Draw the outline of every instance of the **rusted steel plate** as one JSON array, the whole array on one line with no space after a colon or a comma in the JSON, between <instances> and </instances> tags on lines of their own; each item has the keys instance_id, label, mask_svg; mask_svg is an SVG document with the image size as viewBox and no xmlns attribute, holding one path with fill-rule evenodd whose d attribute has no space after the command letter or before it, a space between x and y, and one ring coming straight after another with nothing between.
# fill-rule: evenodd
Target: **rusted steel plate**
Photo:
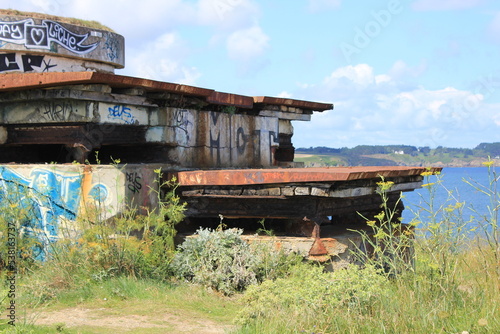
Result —
<instances>
[{"instance_id":1,"label":"rusted steel plate","mask_svg":"<svg viewBox=\"0 0 500 334\"><path fill-rule=\"evenodd\" d=\"M233 94L213 91L211 95L207 97L207 102L215 104L236 106L238 107L250 109L253 108L253 98L248 96Z\"/></svg>"},{"instance_id":2,"label":"rusted steel plate","mask_svg":"<svg viewBox=\"0 0 500 334\"><path fill-rule=\"evenodd\" d=\"M87 84L106 84L112 87L128 88L133 87L142 87L147 90L156 91L161 91L205 97L210 96L214 91L209 89L165 82L156 81L147 79L117 75L108 73L92 72L51 72L47 73L21 73L1 74L0 85L0 91L8 91L35 88L41 88L64 85Z\"/></svg>"},{"instance_id":3,"label":"rusted steel plate","mask_svg":"<svg viewBox=\"0 0 500 334\"><path fill-rule=\"evenodd\" d=\"M328 251L322 242L320 238L315 238L311 247L309 251L309 256L317 256L326 255L329 253Z\"/></svg>"},{"instance_id":4,"label":"rusted steel plate","mask_svg":"<svg viewBox=\"0 0 500 334\"><path fill-rule=\"evenodd\" d=\"M410 176L419 175L429 170L423 167L412 167L395 166L391 167L343 167L321 168L297 168L275 169L242 169L181 171L173 174L177 179L181 186L210 185L218 186L227 185L275 184L290 183L319 182L349 181L353 180L386 177ZM442 168L432 168L431 171L440 171Z\"/></svg>"},{"instance_id":5,"label":"rusted steel plate","mask_svg":"<svg viewBox=\"0 0 500 334\"><path fill-rule=\"evenodd\" d=\"M334 268L342 268L355 260L349 250L356 251L362 241L361 235L359 233L344 231L333 237L326 237L317 239L306 237L264 236L250 235L242 235L242 239L251 244L259 243L268 245L278 250L288 252L292 251L309 259L322 262L330 261ZM323 248L319 253L315 253L315 243L320 243Z\"/></svg>"},{"instance_id":6,"label":"rusted steel plate","mask_svg":"<svg viewBox=\"0 0 500 334\"><path fill-rule=\"evenodd\" d=\"M269 195L270 196L255 195L228 195L206 194L181 194L185 197L190 197L194 198L198 197L209 198L216 198L237 199L278 199L283 200L288 198L285 196L275 196Z\"/></svg>"},{"instance_id":7,"label":"rusted steel plate","mask_svg":"<svg viewBox=\"0 0 500 334\"><path fill-rule=\"evenodd\" d=\"M258 96L253 98L254 103L258 103L276 105L282 105L292 107L307 109L318 111L322 111L329 110L333 109L333 104L315 102L300 100L263 96Z\"/></svg>"},{"instance_id":8,"label":"rusted steel plate","mask_svg":"<svg viewBox=\"0 0 500 334\"><path fill-rule=\"evenodd\" d=\"M241 95L219 92L210 89L167 82L157 81L141 78L117 75L110 73L94 72L86 71L84 72L58 72L36 73L9 73L0 75L0 91L8 91L69 85L84 84L105 84L117 88L124 88L141 87L149 91L155 91L168 92L202 97L206 98L209 103L234 106L250 109L254 108L254 103L280 105L318 111L333 109L332 104L282 98L264 97L252 97Z\"/></svg>"}]
</instances>

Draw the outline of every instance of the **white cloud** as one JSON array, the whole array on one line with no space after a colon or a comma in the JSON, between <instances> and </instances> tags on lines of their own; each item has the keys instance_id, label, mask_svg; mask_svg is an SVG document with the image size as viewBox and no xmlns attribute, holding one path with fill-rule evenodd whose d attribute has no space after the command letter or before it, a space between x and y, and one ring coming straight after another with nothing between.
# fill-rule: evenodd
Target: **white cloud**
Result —
<instances>
[{"instance_id":1,"label":"white cloud","mask_svg":"<svg viewBox=\"0 0 500 334\"><path fill-rule=\"evenodd\" d=\"M498 112L498 114L493 116L493 119L496 125L500 127L500 112ZM498 106L496 110L499 110L499 108Z\"/></svg>"},{"instance_id":2,"label":"white cloud","mask_svg":"<svg viewBox=\"0 0 500 334\"><path fill-rule=\"evenodd\" d=\"M475 7L481 5L485 0L438 0L440 1L432 0L417 0L412 3L412 9L419 11L429 11L452 10L461 10Z\"/></svg>"},{"instance_id":3,"label":"white cloud","mask_svg":"<svg viewBox=\"0 0 500 334\"><path fill-rule=\"evenodd\" d=\"M381 75L379 75L375 76L375 81L377 84L386 83L384 82L389 82L391 81L391 77L389 75L383 74Z\"/></svg>"},{"instance_id":4,"label":"white cloud","mask_svg":"<svg viewBox=\"0 0 500 334\"><path fill-rule=\"evenodd\" d=\"M85 19L98 21L110 27L130 41L150 40L176 28L181 24L192 23L193 17L196 17L196 9L195 5L189 2L181 0L166 0L162 1L152 0L143 0L139 3L134 0L121 0L119 3L110 1L98 0L88 0L84 1L72 0L63 0L68 3L60 6L64 15ZM61 0L51 0L57 2Z\"/></svg>"},{"instance_id":5,"label":"white cloud","mask_svg":"<svg viewBox=\"0 0 500 334\"><path fill-rule=\"evenodd\" d=\"M315 12L319 12L324 10L328 10L340 8L342 0L309 0L309 2L308 7L310 11Z\"/></svg>"},{"instance_id":6,"label":"white cloud","mask_svg":"<svg viewBox=\"0 0 500 334\"><path fill-rule=\"evenodd\" d=\"M321 146L339 147L366 144L380 145L387 144L406 144L418 146L459 146L468 147L477 145L482 139L476 135L494 137L499 132L500 110L487 103L484 94L448 87L442 89L432 90L419 86L409 85L400 78L396 79L389 73L375 75L372 67L366 64L361 64L354 66L348 66L337 69L325 78L322 85L308 85L293 94L299 98L334 102L335 107L334 111L313 115L311 122L295 123L294 145L298 147ZM389 72L404 73L410 68L403 63L396 63Z\"/></svg>"},{"instance_id":7,"label":"white cloud","mask_svg":"<svg viewBox=\"0 0 500 334\"><path fill-rule=\"evenodd\" d=\"M229 58L236 62L237 66L242 73L250 72L249 69L255 71L264 64L261 57L268 48L269 44L269 37L262 29L258 21L260 14L260 10L254 0L199 0L197 9L198 13L198 23L212 27L216 31L209 41L209 45L215 48L220 47L224 43Z\"/></svg>"},{"instance_id":8,"label":"white cloud","mask_svg":"<svg viewBox=\"0 0 500 334\"><path fill-rule=\"evenodd\" d=\"M345 67L340 68L334 71L331 75L327 77L324 81L327 85L331 84L335 85L340 82L346 80L351 82L357 85L366 86L373 83L375 79L373 73L373 69L369 65L365 64L361 64L354 66L350 65Z\"/></svg>"},{"instance_id":9,"label":"white cloud","mask_svg":"<svg viewBox=\"0 0 500 334\"><path fill-rule=\"evenodd\" d=\"M390 78L398 79L402 79L410 77L417 77L423 74L427 69L427 63L422 63L419 65L412 67L408 66L404 61L398 59L393 65L389 71Z\"/></svg>"},{"instance_id":10,"label":"white cloud","mask_svg":"<svg viewBox=\"0 0 500 334\"><path fill-rule=\"evenodd\" d=\"M292 98L293 95L290 93L286 91L283 91L277 95L277 97L282 98Z\"/></svg>"},{"instance_id":11,"label":"white cloud","mask_svg":"<svg viewBox=\"0 0 500 334\"><path fill-rule=\"evenodd\" d=\"M262 30L259 26L256 25L249 28L235 31L228 36L226 44L229 57L234 60L245 62L251 61L263 55L265 51L269 46L269 38Z\"/></svg>"},{"instance_id":12,"label":"white cloud","mask_svg":"<svg viewBox=\"0 0 500 334\"><path fill-rule=\"evenodd\" d=\"M253 0L199 0L195 1L177 0L143 0L139 3L135 0L121 0L117 2L102 0L19 0L11 7L40 12L56 15L67 16L90 20L95 20L109 26L117 32L131 39L138 38L148 39L160 35L181 25L210 26L220 30L233 31L253 25L256 18L260 15L259 8Z\"/></svg>"},{"instance_id":13,"label":"white cloud","mask_svg":"<svg viewBox=\"0 0 500 334\"><path fill-rule=\"evenodd\" d=\"M190 53L189 49L177 33L166 33L146 45L141 51L133 52L127 61L127 66L124 72L128 75L136 76L150 79L180 83L187 84L194 84L201 75L196 68L191 67L184 65L185 57Z\"/></svg>"},{"instance_id":14,"label":"white cloud","mask_svg":"<svg viewBox=\"0 0 500 334\"><path fill-rule=\"evenodd\" d=\"M199 76L198 70L186 65L187 55L204 48L226 48L228 57L236 62L239 68L247 72L250 68L254 72L266 64L261 57L269 45L269 38L259 25L260 8L255 0L144 0L139 3L134 0L122 0L118 3L104 0L18 0L9 6L20 10L44 12L57 15L98 21L114 30L125 37L126 47L126 72L145 73L150 77L169 79L179 77L191 82ZM183 34L189 35L192 44L190 53L170 48L168 53L160 53L158 45L153 45L163 40L168 33L178 33L177 40ZM184 27L193 27L197 29L205 29L209 27L210 36L180 30ZM144 51L152 45L156 48L148 56ZM149 64L155 57L159 57L155 65ZM184 57L178 56L183 52Z\"/></svg>"},{"instance_id":15,"label":"white cloud","mask_svg":"<svg viewBox=\"0 0 500 334\"><path fill-rule=\"evenodd\" d=\"M197 6L197 17L200 24L211 26L221 30L235 30L244 28L252 25L260 13L257 5L253 2L249 0L199 0Z\"/></svg>"}]
</instances>

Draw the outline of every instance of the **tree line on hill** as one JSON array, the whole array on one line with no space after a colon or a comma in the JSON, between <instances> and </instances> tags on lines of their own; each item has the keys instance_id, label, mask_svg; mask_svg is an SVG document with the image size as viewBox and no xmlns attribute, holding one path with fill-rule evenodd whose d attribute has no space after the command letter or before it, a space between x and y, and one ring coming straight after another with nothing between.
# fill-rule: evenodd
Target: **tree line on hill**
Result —
<instances>
[{"instance_id":1,"label":"tree line on hill","mask_svg":"<svg viewBox=\"0 0 500 334\"><path fill-rule=\"evenodd\" d=\"M352 148L342 147L344 148L332 148L320 146L321 147L299 148L295 151L298 153L324 155L340 154L341 155L363 155L386 154L407 154L415 156L422 154L425 156L432 155L437 155L445 153L462 157L466 157L470 156L483 158L488 156L493 158L499 156L500 156L500 142L496 142L494 143L481 143L472 149L466 148L451 148L440 146L433 149L427 146L421 147L406 145L359 145Z\"/></svg>"},{"instance_id":2,"label":"tree line on hill","mask_svg":"<svg viewBox=\"0 0 500 334\"><path fill-rule=\"evenodd\" d=\"M468 161L476 159L486 159L491 158L496 159L500 159L500 142L482 143L473 148L452 148L440 146L433 148L427 146L421 147L406 145L359 145L352 148L343 147L341 148L320 147L300 148L296 149L296 153L316 155L333 156L339 157L350 165L393 165L396 157L401 157L401 159L396 159L399 163L405 164L405 162L414 163L416 159L435 162L440 158L445 163L451 160L458 161ZM404 157L407 157L406 162Z\"/></svg>"}]
</instances>

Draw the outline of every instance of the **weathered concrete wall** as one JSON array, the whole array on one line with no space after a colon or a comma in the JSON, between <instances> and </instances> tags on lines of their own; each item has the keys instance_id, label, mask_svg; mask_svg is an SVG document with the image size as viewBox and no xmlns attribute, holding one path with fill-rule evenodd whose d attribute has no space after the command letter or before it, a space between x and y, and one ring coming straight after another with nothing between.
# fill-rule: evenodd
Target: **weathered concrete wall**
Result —
<instances>
[{"instance_id":1,"label":"weathered concrete wall","mask_svg":"<svg viewBox=\"0 0 500 334\"><path fill-rule=\"evenodd\" d=\"M66 71L67 72L92 71L109 72L113 72L115 68L114 66L106 63L92 62L85 60L70 59L61 57L42 54L38 54L17 52L0 52L0 74L20 72L25 73L36 73Z\"/></svg>"},{"instance_id":2,"label":"weathered concrete wall","mask_svg":"<svg viewBox=\"0 0 500 334\"><path fill-rule=\"evenodd\" d=\"M155 208L158 204L158 200L155 194L150 191L150 187L159 187L156 182L155 165L98 166L78 165L0 165L0 212L6 213L13 209L20 213L15 217L25 233L35 235L42 245L46 245L64 236L64 227L71 226L79 218L99 219L106 220L118 215L133 207L144 207Z\"/></svg>"},{"instance_id":3,"label":"weathered concrete wall","mask_svg":"<svg viewBox=\"0 0 500 334\"><path fill-rule=\"evenodd\" d=\"M43 91L32 91L9 93L0 97L0 144L15 144L13 132L4 126L9 125L48 125L53 124L61 127L64 123L79 124L92 123L104 129L88 135L85 143L76 143L88 147L99 148L102 144L106 145L106 136L111 136L113 132L121 126L137 126L137 133L146 129L142 138L138 138L137 143L164 145L169 147L168 161L186 168L237 167L266 167L275 165L274 154L280 143L278 136L292 133L293 129L287 120L280 120L276 117L268 117L240 114L231 114L222 112L168 107L160 107L143 97L113 94L103 86L96 86L89 89L102 89L98 92L85 90L90 87L78 87L71 89ZM66 146L74 146L72 142L68 142ZM50 134L54 130L47 128Z\"/></svg>"},{"instance_id":4,"label":"weathered concrete wall","mask_svg":"<svg viewBox=\"0 0 500 334\"><path fill-rule=\"evenodd\" d=\"M274 162L274 157L273 153L279 143L278 138L278 118L252 116L237 114L232 114L210 111L201 111L173 108L167 108L165 112L166 122L162 138L156 139L176 148L170 157L182 166L199 167L247 167L272 166Z\"/></svg>"},{"instance_id":5,"label":"weathered concrete wall","mask_svg":"<svg viewBox=\"0 0 500 334\"><path fill-rule=\"evenodd\" d=\"M116 68L124 68L124 39L121 35L108 31L60 22L53 18L49 19L35 18L19 15L14 15L6 11L0 11L0 73L15 72L42 72L87 71L102 71L111 72Z\"/></svg>"}]
</instances>

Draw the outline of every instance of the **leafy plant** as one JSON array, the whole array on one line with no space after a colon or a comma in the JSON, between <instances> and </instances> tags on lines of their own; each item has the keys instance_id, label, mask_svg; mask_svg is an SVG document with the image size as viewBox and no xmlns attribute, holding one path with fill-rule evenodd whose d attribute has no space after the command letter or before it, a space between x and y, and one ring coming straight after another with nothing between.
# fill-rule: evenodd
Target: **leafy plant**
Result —
<instances>
[{"instance_id":1,"label":"leafy plant","mask_svg":"<svg viewBox=\"0 0 500 334\"><path fill-rule=\"evenodd\" d=\"M402 197L398 198L393 208L389 204L389 191L394 183L381 177L381 181L377 183L378 187L377 192L381 197L382 201L380 213L374 216L375 220L371 220L363 216L368 226L373 230L370 232L363 230L353 230L361 235L362 239L362 247L355 246L352 252L355 258L361 263L365 265L371 265L377 268L383 268L389 276L394 276L408 270L413 270L413 249L414 237L413 226L402 224L400 220L398 206Z\"/></svg>"},{"instance_id":2,"label":"leafy plant","mask_svg":"<svg viewBox=\"0 0 500 334\"><path fill-rule=\"evenodd\" d=\"M169 270L169 265L175 253L175 247L174 238L176 234L175 226L185 218L184 213L187 204L181 202L180 197L176 195L176 190L178 186L175 178L162 182L163 176L160 169L155 170L158 186L150 189L157 195L159 205L157 209L150 212L145 216L143 216L143 235L142 240L144 247L144 252L146 260L149 265L148 275L152 277L164 279ZM161 189L168 189L168 193L162 194Z\"/></svg>"},{"instance_id":3,"label":"leafy plant","mask_svg":"<svg viewBox=\"0 0 500 334\"><path fill-rule=\"evenodd\" d=\"M477 244L482 253L492 253L494 260L493 264L484 264L488 267L495 267L494 276L495 280L500 280L500 228L499 224L500 210L500 176L496 171L493 160L482 163L488 168L488 185L483 185L473 180L465 179L463 180L474 189L479 195L486 196L486 213L481 213L474 207L471 208L475 214L477 222L475 224L478 228L479 236ZM483 270L487 273L490 273L490 270Z\"/></svg>"},{"instance_id":4,"label":"leafy plant","mask_svg":"<svg viewBox=\"0 0 500 334\"><path fill-rule=\"evenodd\" d=\"M236 113L237 109L237 107L233 106L225 106L220 108L221 112L226 113L232 115L234 115Z\"/></svg>"},{"instance_id":5,"label":"leafy plant","mask_svg":"<svg viewBox=\"0 0 500 334\"><path fill-rule=\"evenodd\" d=\"M255 244L251 245L240 238L243 230L239 229L214 230L201 228L196 232L196 236L187 239L179 247L179 251L175 256L172 262L172 270L177 277L215 289L229 295L243 290L249 286L261 282L267 278L272 278L280 275L291 265L297 262L298 257L274 251L261 244Z\"/></svg>"},{"instance_id":6,"label":"leafy plant","mask_svg":"<svg viewBox=\"0 0 500 334\"><path fill-rule=\"evenodd\" d=\"M256 233L260 235L262 235L261 234L269 236L274 236L274 230L272 229L267 229L265 225L265 218L263 218L257 222L262 226L256 230Z\"/></svg>"},{"instance_id":7,"label":"leafy plant","mask_svg":"<svg viewBox=\"0 0 500 334\"><path fill-rule=\"evenodd\" d=\"M369 265L364 268L354 265L333 272L324 272L323 267L310 264L303 264L293 267L288 277L265 281L260 285L252 285L245 293L243 297L244 308L240 311L237 317L237 322L241 324L248 324L252 319L272 317L276 311L292 315L300 315L302 325L313 319L327 318L331 314L356 310L363 313L375 306L375 302L379 297L388 294L389 281L381 274L379 270Z\"/></svg>"}]
</instances>

